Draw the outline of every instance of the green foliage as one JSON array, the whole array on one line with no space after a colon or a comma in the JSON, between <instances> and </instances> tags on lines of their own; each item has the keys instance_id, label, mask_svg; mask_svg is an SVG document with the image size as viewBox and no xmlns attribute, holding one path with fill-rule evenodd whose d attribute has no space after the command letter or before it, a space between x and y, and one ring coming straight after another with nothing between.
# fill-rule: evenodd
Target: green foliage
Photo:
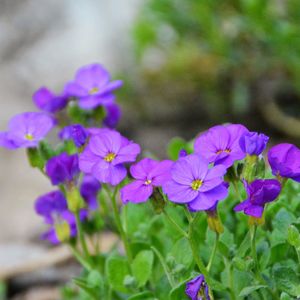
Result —
<instances>
[{"instance_id":1,"label":"green foliage","mask_svg":"<svg viewBox=\"0 0 300 300\"><path fill-rule=\"evenodd\" d=\"M137 281L138 285L138 287L140 287L144 286L149 279L150 279L152 271L154 257L153 252L149 250L145 250L140 252L139 252L135 258L132 264L132 271L133 275Z\"/></svg>"}]
</instances>

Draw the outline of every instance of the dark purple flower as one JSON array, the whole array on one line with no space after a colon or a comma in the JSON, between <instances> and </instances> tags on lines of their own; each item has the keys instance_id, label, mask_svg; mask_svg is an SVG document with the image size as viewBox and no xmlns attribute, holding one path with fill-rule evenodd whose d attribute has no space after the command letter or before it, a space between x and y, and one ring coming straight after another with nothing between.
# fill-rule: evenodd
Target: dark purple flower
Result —
<instances>
[{"instance_id":1,"label":"dark purple flower","mask_svg":"<svg viewBox=\"0 0 300 300\"><path fill-rule=\"evenodd\" d=\"M121 111L120 106L115 103L111 103L113 104L106 105L105 107L107 114L103 122L104 122L104 125L110 128L115 128L117 125L121 117Z\"/></svg>"},{"instance_id":2,"label":"dark purple flower","mask_svg":"<svg viewBox=\"0 0 300 300\"><path fill-rule=\"evenodd\" d=\"M33 101L36 106L41 110L52 113L55 113L65 108L68 102L68 97L65 95L56 95L46 87L42 87L36 91L33 95Z\"/></svg>"},{"instance_id":3,"label":"dark purple flower","mask_svg":"<svg viewBox=\"0 0 300 300\"><path fill-rule=\"evenodd\" d=\"M48 133L54 126L54 121L51 117L44 113L34 112L27 112L14 116L9 122L8 127L8 131L4 132L0 132L0 146L5 147L9 149L24 148L36 147L41 140L43 140Z\"/></svg>"},{"instance_id":4,"label":"dark purple flower","mask_svg":"<svg viewBox=\"0 0 300 300\"><path fill-rule=\"evenodd\" d=\"M74 125L67 126L62 129L59 133L59 138L63 140L73 140L77 148L82 147L85 143L88 137L88 133L82 125L78 124L72 124Z\"/></svg>"},{"instance_id":5,"label":"dark purple flower","mask_svg":"<svg viewBox=\"0 0 300 300\"><path fill-rule=\"evenodd\" d=\"M53 191L41 196L37 199L35 203L35 207L36 213L44 217L45 223L50 224L54 224L56 214L62 213L63 211L67 210L67 202L65 198L65 197L61 191Z\"/></svg>"},{"instance_id":6,"label":"dark purple flower","mask_svg":"<svg viewBox=\"0 0 300 300\"><path fill-rule=\"evenodd\" d=\"M180 157L178 158L184 157L188 155L187 151L185 149L181 149L179 152L178 156Z\"/></svg>"},{"instance_id":7,"label":"dark purple flower","mask_svg":"<svg viewBox=\"0 0 300 300\"><path fill-rule=\"evenodd\" d=\"M80 68L77 72L74 80L68 83L65 87L65 91L68 96L78 98L78 103L81 108L86 109L92 109L98 106L103 105L107 105L113 103L115 96L111 93L122 86L122 81L119 80L110 82L111 78L108 72L102 65L98 64L92 64Z\"/></svg>"},{"instance_id":8,"label":"dark purple flower","mask_svg":"<svg viewBox=\"0 0 300 300\"><path fill-rule=\"evenodd\" d=\"M77 154L71 155L69 155L65 153L61 153L60 155L53 157L47 162L46 167L46 172L49 177L50 178L53 185L56 185L68 182L71 182L79 172L78 160L78 156Z\"/></svg>"},{"instance_id":9,"label":"dark purple flower","mask_svg":"<svg viewBox=\"0 0 300 300\"><path fill-rule=\"evenodd\" d=\"M59 235L63 234L64 238L68 239L77 235L76 222L75 216L67 209L67 202L62 192L60 191L54 191L41 196L36 200L35 205L35 209L38 215L42 216L46 224L50 225L49 230L42 235L42 238L50 241L51 243L56 244L61 243ZM87 213L84 209L80 213L80 218L83 222L87 217Z\"/></svg>"},{"instance_id":10,"label":"dark purple flower","mask_svg":"<svg viewBox=\"0 0 300 300\"><path fill-rule=\"evenodd\" d=\"M226 166L220 165L209 168L209 162L198 155L193 154L182 158L175 162L171 168L171 180L163 185L163 191L167 194L170 201L177 203L187 204L189 209L192 211L207 210L211 208L219 201L227 197L228 190L224 184L223 177L226 172Z\"/></svg>"},{"instance_id":11,"label":"dark purple flower","mask_svg":"<svg viewBox=\"0 0 300 300\"><path fill-rule=\"evenodd\" d=\"M88 207L92 210L94 210L98 208L98 203L97 199L98 193L99 192L101 188L101 184L94 177L89 175L85 175L81 185L80 190L81 195L85 201L88 205Z\"/></svg>"},{"instance_id":12,"label":"dark purple flower","mask_svg":"<svg viewBox=\"0 0 300 300\"><path fill-rule=\"evenodd\" d=\"M268 179L262 180L258 179L249 184L245 180L244 183L248 198L246 200L234 207L234 211L244 211L245 214L258 218L261 218L263 213L265 204L273 201L277 198L280 193L281 189L281 185L277 180L273 179Z\"/></svg>"},{"instance_id":13,"label":"dark purple flower","mask_svg":"<svg viewBox=\"0 0 300 300\"><path fill-rule=\"evenodd\" d=\"M130 171L131 174L135 180L132 182L126 185L120 190L122 202L126 205L128 202L139 203L147 201L153 193L154 187L160 186L170 179L170 169L173 163L172 161L166 160L160 162L149 158L145 158L133 166L131 166Z\"/></svg>"},{"instance_id":14,"label":"dark purple flower","mask_svg":"<svg viewBox=\"0 0 300 300\"><path fill-rule=\"evenodd\" d=\"M209 289L204 277L201 273L200 275L199 275L190 281L186 283L186 288L185 292L188 297L192 300L210 300Z\"/></svg>"},{"instance_id":15,"label":"dark purple flower","mask_svg":"<svg viewBox=\"0 0 300 300\"><path fill-rule=\"evenodd\" d=\"M227 168L233 165L236 160L240 160L245 157L245 153L241 149L239 145L239 141L242 135L249 131L243 126L238 124L230 124L228 125L221 125L215 126L211 128L205 133L201 135L196 139L194 147L195 152L210 162L216 165L221 164L226 166Z\"/></svg>"},{"instance_id":16,"label":"dark purple flower","mask_svg":"<svg viewBox=\"0 0 300 300\"><path fill-rule=\"evenodd\" d=\"M254 155L258 156L259 155L264 151L269 140L269 139L270 138L263 134L260 134L256 132L248 132L243 135L242 136L239 141L239 144L243 152L249 155Z\"/></svg>"},{"instance_id":17,"label":"dark purple flower","mask_svg":"<svg viewBox=\"0 0 300 300\"><path fill-rule=\"evenodd\" d=\"M84 151L80 154L79 161L79 166L82 172L93 175L96 178L103 183L109 183L112 185L117 185L126 177L127 171L124 165L127 162L134 162L137 156L140 152L140 146L137 144L132 142L121 136L119 132L107 129L102 129L95 131L96 135L92 135L89 142Z\"/></svg>"},{"instance_id":18,"label":"dark purple flower","mask_svg":"<svg viewBox=\"0 0 300 300\"><path fill-rule=\"evenodd\" d=\"M271 167L273 175L292 179L300 183L300 149L293 144L283 143L284 144L279 144L271 148L268 153L268 160Z\"/></svg>"}]
</instances>

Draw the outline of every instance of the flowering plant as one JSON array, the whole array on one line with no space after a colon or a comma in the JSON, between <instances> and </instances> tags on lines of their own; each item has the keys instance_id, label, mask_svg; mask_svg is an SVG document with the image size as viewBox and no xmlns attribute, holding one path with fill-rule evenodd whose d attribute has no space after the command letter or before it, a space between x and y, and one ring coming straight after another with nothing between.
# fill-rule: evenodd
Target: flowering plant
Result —
<instances>
[{"instance_id":1,"label":"flowering plant","mask_svg":"<svg viewBox=\"0 0 300 300\"><path fill-rule=\"evenodd\" d=\"M115 100L114 91L122 86L122 81L110 81L110 74L98 63L79 68L74 80L67 83L62 93L56 95L43 86L33 96L34 102L41 112L27 112L13 117L9 123L8 130L0 133L0 145L9 149L26 148L30 165L40 170L50 181L54 189L36 200L35 209L48 227L42 237L53 244L66 243L84 270L82 275L64 288L62 299L175 299L293 299L300 296L299 271L300 258L299 207L300 149L290 144L282 144L272 147L268 152L269 172L263 153L266 149L269 138L263 134L250 131L240 124L228 124L215 126L196 137L195 141L188 143L178 139L171 141L168 151L169 159L160 161L152 157L138 158L141 154L141 147L118 132L115 128L120 116L120 109ZM118 243L107 253L100 252L98 244L92 245L88 241L106 230L110 230L119 236ZM45 139L48 132L57 130L57 139Z\"/></svg>"}]
</instances>

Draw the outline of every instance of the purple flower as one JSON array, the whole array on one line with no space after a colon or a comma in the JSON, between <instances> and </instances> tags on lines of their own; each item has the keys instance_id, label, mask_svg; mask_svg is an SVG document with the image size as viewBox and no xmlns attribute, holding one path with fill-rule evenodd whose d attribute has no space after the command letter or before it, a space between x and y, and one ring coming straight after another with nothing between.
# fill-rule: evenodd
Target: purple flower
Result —
<instances>
[{"instance_id":1,"label":"purple flower","mask_svg":"<svg viewBox=\"0 0 300 300\"><path fill-rule=\"evenodd\" d=\"M68 102L68 97L65 95L56 95L52 93L49 89L45 87L42 87L36 91L33 95L33 101L36 106L41 110L52 113L55 113L65 108Z\"/></svg>"},{"instance_id":2,"label":"purple flower","mask_svg":"<svg viewBox=\"0 0 300 300\"><path fill-rule=\"evenodd\" d=\"M185 157L188 155L188 154L186 150L185 149L181 149L179 152L178 156L180 157L178 158Z\"/></svg>"},{"instance_id":3,"label":"purple flower","mask_svg":"<svg viewBox=\"0 0 300 300\"><path fill-rule=\"evenodd\" d=\"M79 172L78 160L78 156L77 154L71 155L69 155L65 153L61 153L60 155L53 157L47 162L46 167L46 172L49 177L50 178L53 185L57 185L68 182L71 182L74 178Z\"/></svg>"},{"instance_id":4,"label":"purple flower","mask_svg":"<svg viewBox=\"0 0 300 300\"><path fill-rule=\"evenodd\" d=\"M223 177L226 172L226 166L220 165L209 168L209 162L198 155L193 154L179 159L178 161L174 163L171 169L171 180L163 185L163 191L167 194L170 201L177 203L187 204L189 209L192 211L207 210L211 208L219 201L227 197L228 190L224 184Z\"/></svg>"},{"instance_id":5,"label":"purple flower","mask_svg":"<svg viewBox=\"0 0 300 300\"><path fill-rule=\"evenodd\" d=\"M93 175L96 178L103 183L109 183L112 185L117 185L126 177L127 171L124 165L127 162L134 162L137 156L140 152L140 146L137 144L132 142L121 136L119 132L107 129L102 129L93 131L97 135L92 135L88 144L79 158L79 166L82 172Z\"/></svg>"},{"instance_id":6,"label":"purple flower","mask_svg":"<svg viewBox=\"0 0 300 300\"><path fill-rule=\"evenodd\" d=\"M269 140L269 139L270 138L263 134L260 134L256 132L248 132L243 135L242 136L239 141L239 144L243 152L249 155L254 155L258 156L259 155L264 151Z\"/></svg>"},{"instance_id":7,"label":"purple flower","mask_svg":"<svg viewBox=\"0 0 300 300\"><path fill-rule=\"evenodd\" d=\"M110 128L115 128L117 125L121 117L121 111L120 106L114 103L110 104L105 106L105 107L107 114L103 122L105 123L103 124Z\"/></svg>"},{"instance_id":8,"label":"purple flower","mask_svg":"<svg viewBox=\"0 0 300 300\"><path fill-rule=\"evenodd\" d=\"M245 153L241 149L239 145L239 141L242 135L249 131L243 126L238 124L231 124L229 125L221 125L215 126L211 128L205 133L201 135L196 139L194 147L196 153L203 157L211 163L213 163L216 165L221 164L226 166L227 168L233 165L234 161L243 159L245 157Z\"/></svg>"},{"instance_id":9,"label":"purple flower","mask_svg":"<svg viewBox=\"0 0 300 300\"><path fill-rule=\"evenodd\" d=\"M74 125L67 126L62 129L59 133L59 138L63 140L73 140L77 148L82 147L85 143L88 137L88 133L87 132L83 126L79 124L72 124Z\"/></svg>"},{"instance_id":10,"label":"purple flower","mask_svg":"<svg viewBox=\"0 0 300 300\"><path fill-rule=\"evenodd\" d=\"M59 228L63 228L65 232L65 237L68 238L77 236L76 221L75 217L67 208L67 202L62 192L60 191L54 191L41 196L36 200L35 205L35 209L37 214L43 217L46 224L50 225L50 229L42 235L42 239L48 239L51 243L56 244L60 243L58 231ZM80 218L82 221L87 218L87 213L84 209L80 213Z\"/></svg>"},{"instance_id":11,"label":"purple flower","mask_svg":"<svg viewBox=\"0 0 300 300\"><path fill-rule=\"evenodd\" d=\"M290 178L300 183L300 149L293 144L283 143L284 144L279 144L271 148L268 153L268 160L270 165L272 169L272 172L274 176L280 175L281 177Z\"/></svg>"},{"instance_id":12,"label":"purple flower","mask_svg":"<svg viewBox=\"0 0 300 300\"><path fill-rule=\"evenodd\" d=\"M65 87L65 91L68 96L78 98L78 102L79 106L83 109L92 109L98 106L103 105L107 105L113 102L115 96L111 93L122 86L122 81L119 80L110 82L111 78L108 72L102 65L98 64L92 64L80 68L77 72L74 80L68 83Z\"/></svg>"},{"instance_id":13,"label":"purple flower","mask_svg":"<svg viewBox=\"0 0 300 300\"><path fill-rule=\"evenodd\" d=\"M36 147L41 140L47 135L49 131L53 128L54 124L53 118L44 113L34 112L27 112L14 116L9 122L8 127L8 131L4 132L0 132L0 146L10 149L25 148Z\"/></svg>"},{"instance_id":14,"label":"purple flower","mask_svg":"<svg viewBox=\"0 0 300 300\"><path fill-rule=\"evenodd\" d=\"M94 177L89 175L85 175L81 185L80 190L81 195L85 201L88 205L88 207L92 210L94 210L98 208L98 203L97 199L98 193L101 189L101 185Z\"/></svg>"},{"instance_id":15,"label":"purple flower","mask_svg":"<svg viewBox=\"0 0 300 300\"><path fill-rule=\"evenodd\" d=\"M273 201L277 198L280 193L281 189L281 185L277 180L273 179L268 179L262 180L258 179L249 184L245 180L244 183L248 198L244 201L236 206L235 205L234 211L244 211L245 214L258 218L261 218L263 213L265 204Z\"/></svg>"},{"instance_id":16,"label":"purple flower","mask_svg":"<svg viewBox=\"0 0 300 300\"><path fill-rule=\"evenodd\" d=\"M188 297L192 300L210 300L209 291L209 289L204 277L201 273L200 275L199 275L190 281L186 283L186 288L185 292Z\"/></svg>"},{"instance_id":17,"label":"purple flower","mask_svg":"<svg viewBox=\"0 0 300 300\"><path fill-rule=\"evenodd\" d=\"M122 202L126 205L129 201L135 203L139 203L147 201L152 194L155 187L160 186L170 179L170 169L173 163L172 161L167 160L160 162L149 158L145 158L133 166L131 166L130 171L131 175L136 179L132 182L126 185L120 190Z\"/></svg>"}]
</instances>

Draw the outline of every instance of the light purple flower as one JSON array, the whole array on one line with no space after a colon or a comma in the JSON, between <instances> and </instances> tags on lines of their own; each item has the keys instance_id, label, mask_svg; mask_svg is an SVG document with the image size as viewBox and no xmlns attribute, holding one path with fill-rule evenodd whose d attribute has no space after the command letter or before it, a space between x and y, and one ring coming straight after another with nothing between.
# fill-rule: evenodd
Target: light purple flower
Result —
<instances>
[{"instance_id":1,"label":"light purple flower","mask_svg":"<svg viewBox=\"0 0 300 300\"><path fill-rule=\"evenodd\" d=\"M160 162L149 158L145 158L136 164L131 166L130 171L131 174L135 180L132 182L126 185L120 190L122 202L126 205L128 202L139 203L144 202L148 200L152 194L155 187L162 186L166 181L170 180L170 169L173 163L172 161L166 160Z\"/></svg>"},{"instance_id":2,"label":"light purple flower","mask_svg":"<svg viewBox=\"0 0 300 300\"><path fill-rule=\"evenodd\" d=\"M242 136L239 141L239 144L243 152L249 155L254 155L258 156L259 155L264 151L269 140L269 139L270 138L263 134L260 134L256 132L248 132L243 135Z\"/></svg>"},{"instance_id":3,"label":"light purple flower","mask_svg":"<svg viewBox=\"0 0 300 300\"><path fill-rule=\"evenodd\" d=\"M275 146L270 149L268 153L268 160L270 165L272 169L272 172L274 176L280 175L281 177L290 178L300 183L300 149L295 146L296 145L286 143L282 143Z\"/></svg>"},{"instance_id":4,"label":"light purple flower","mask_svg":"<svg viewBox=\"0 0 300 300\"><path fill-rule=\"evenodd\" d=\"M163 190L168 196L169 200L176 203L187 204L190 211L207 210L211 208L219 201L227 197L228 190L224 184L223 177L226 172L226 167L222 165L215 166L211 168L209 166L209 162L198 155L194 154L178 159L178 161L174 163L171 169L171 180L163 185Z\"/></svg>"},{"instance_id":5,"label":"light purple flower","mask_svg":"<svg viewBox=\"0 0 300 300\"><path fill-rule=\"evenodd\" d=\"M188 297L192 300L210 300L209 291L209 289L204 277L201 273L200 275L199 275L190 281L186 283L186 288L185 292Z\"/></svg>"},{"instance_id":6,"label":"light purple flower","mask_svg":"<svg viewBox=\"0 0 300 300\"><path fill-rule=\"evenodd\" d=\"M82 125L78 124L72 124L72 125L64 127L59 133L59 138L63 140L73 140L77 148L82 147L85 143L88 137L88 133Z\"/></svg>"},{"instance_id":7,"label":"light purple flower","mask_svg":"<svg viewBox=\"0 0 300 300\"><path fill-rule=\"evenodd\" d=\"M71 155L66 154L68 153L61 153L60 155L53 157L47 162L46 167L46 172L49 177L50 178L53 185L64 184L62 183L71 182L75 177L75 176L79 174L78 156L77 154Z\"/></svg>"},{"instance_id":8,"label":"light purple flower","mask_svg":"<svg viewBox=\"0 0 300 300\"><path fill-rule=\"evenodd\" d=\"M121 111L120 106L115 103L111 103L113 104L106 105L105 107L107 114L103 122L105 126L109 127L110 128L115 128L117 125L121 117Z\"/></svg>"},{"instance_id":9,"label":"light purple flower","mask_svg":"<svg viewBox=\"0 0 300 300\"><path fill-rule=\"evenodd\" d=\"M92 131L97 135L92 135L87 146L79 158L79 166L82 172L93 175L96 178L103 183L109 183L112 185L117 185L126 177L127 171L124 165L124 163L135 161L137 156L140 152L140 146L137 144L132 142L121 136L119 132L107 129L105 129Z\"/></svg>"},{"instance_id":10,"label":"light purple flower","mask_svg":"<svg viewBox=\"0 0 300 300\"><path fill-rule=\"evenodd\" d=\"M245 153L241 149L239 145L239 141L242 135L249 131L243 126L238 124L230 124L228 125L221 125L215 126L211 128L206 132L198 137L195 142L194 149L196 153L203 157L211 163L213 163L216 165L221 164L226 166L227 168L233 165L236 160L240 160L245 157Z\"/></svg>"},{"instance_id":11,"label":"light purple flower","mask_svg":"<svg viewBox=\"0 0 300 300\"><path fill-rule=\"evenodd\" d=\"M49 240L51 243L56 244L61 243L57 235L56 229L56 225L64 223L68 224L70 238L77 235L76 221L75 217L67 208L67 201L61 191L54 191L41 196L36 200L35 205L35 210L37 214L43 217L46 224L50 225L50 228L42 235L42 239ZM80 218L83 222L87 217L87 211L83 209L80 213Z\"/></svg>"},{"instance_id":12,"label":"light purple flower","mask_svg":"<svg viewBox=\"0 0 300 300\"><path fill-rule=\"evenodd\" d=\"M94 177L89 175L85 175L81 184L80 191L81 195L91 210L96 210L98 207L98 203L97 199L98 193L99 192L101 188L101 184Z\"/></svg>"},{"instance_id":13,"label":"light purple flower","mask_svg":"<svg viewBox=\"0 0 300 300\"><path fill-rule=\"evenodd\" d=\"M261 218L264 210L265 204L273 201L277 198L280 193L281 189L281 185L277 180L273 179L268 179L262 180L258 179L249 184L245 180L244 183L247 194L247 199L241 203L234 207L234 211L244 211L245 214L258 218Z\"/></svg>"},{"instance_id":14,"label":"light purple flower","mask_svg":"<svg viewBox=\"0 0 300 300\"><path fill-rule=\"evenodd\" d=\"M119 80L110 82L111 78L109 73L102 65L98 64L92 64L85 66L81 67L77 72L74 80L68 83L65 87L65 91L68 96L78 98L78 102L79 106L83 109L92 109L98 106L103 105L107 105L113 103L115 96L111 93L122 86L122 81Z\"/></svg>"},{"instance_id":15,"label":"light purple flower","mask_svg":"<svg viewBox=\"0 0 300 300\"><path fill-rule=\"evenodd\" d=\"M54 121L51 117L44 113L36 112L27 112L14 116L9 122L8 127L8 131L4 132L0 132L0 146L10 149L24 148L37 147L40 141L43 140L48 133L54 126Z\"/></svg>"},{"instance_id":16,"label":"light purple flower","mask_svg":"<svg viewBox=\"0 0 300 300\"><path fill-rule=\"evenodd\" d=\"M68 97L65 95L56 95L46 87L42 87L36 91L33 95L33 101L37 108L46 112L55 113L65 108L68 102Z\"/></svg>"}]
</instances>

